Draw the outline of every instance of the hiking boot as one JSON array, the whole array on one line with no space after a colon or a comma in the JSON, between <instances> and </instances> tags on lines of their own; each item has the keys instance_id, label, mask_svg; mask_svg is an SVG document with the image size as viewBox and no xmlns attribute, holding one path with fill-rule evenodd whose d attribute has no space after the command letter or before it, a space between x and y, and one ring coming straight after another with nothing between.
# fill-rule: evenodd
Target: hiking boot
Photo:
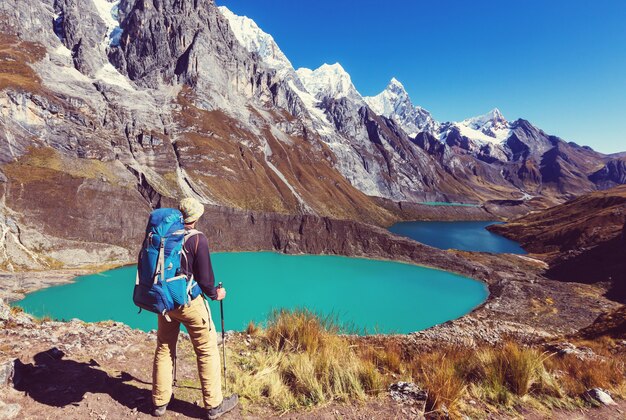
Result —
<instances>
[{"instance_id":1,"label":"hiking boot","mask_svg":"<svg viewBox=\"0 0 626 420\"><path fill-rule=\"evenodd\" d=\"M207 410L207 419L212 420L216 419L230 411L236 407L238 403L238 397L237 393L232 395L224 398L221 404L218 406Z\"/></svg>"},{"instance_id":2,"label":"hiking boot","mask_svg":"<svg viewBox=\"0 0 626 420\"><path fill-rule=\"evenodd\" d=\"M164 415L167 410L167 408L169 402L165 404L160 406L153 405L153 409L152 414L155 417L160 417ZM170 402L174 399L174 395L173 392L170 398Z\"/></svg>"},{"instance_id":3,"label":"hiking boot","mask_svg":"<svg viewBox=\"0 0 626 420\"><path fill-rule=\"evenodd\" d=\"M154 406L152 414L155 417L159 417L163 416L166 412L168 404L163 404L165 405L158 406Z\"/></svg>"}]
</instances>

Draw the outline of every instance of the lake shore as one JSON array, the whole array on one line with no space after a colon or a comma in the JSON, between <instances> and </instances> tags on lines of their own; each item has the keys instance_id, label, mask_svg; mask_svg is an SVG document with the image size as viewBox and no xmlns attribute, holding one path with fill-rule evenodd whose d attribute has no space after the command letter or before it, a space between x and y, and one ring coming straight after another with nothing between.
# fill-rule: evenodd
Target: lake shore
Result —
<instances>
[{"instance_id":1,"label":"lake shore","mask_svg":"<svg viewBox=\"0 0 626 420\"><path fill-rule=\"evenodd\" d=\"M411 341L429 343L440 341L477 342L483 341L494 342L504 336L513 335L530 340L567 333L587 326L601 313L615 308L617 304L603 297L605 291L601 286L579 285L574 286L544 278L545 264L529 255L494 254L436 249L393 234L382 228L353 222L339 221L303 216L299 218L287 219L287 223L272 228L270 235L260 235L255 247L248 239L235 248L225 249L215 246L221 251L274 251L291 254L337 255L403 262L447 271L482 281L487 284L490 294L486 301L465 316L410 335ZM13 301L34 290L70 282L77 276L93 273L114 267L106 266L79 269L0 274L0 297ZM251 222L257 232L267 232L269 226L262 220L256 219ZM216 244L224 233L207 233L211 242ZM265 244L269 236L271 245Z\"/></svg>"}]
</instances>

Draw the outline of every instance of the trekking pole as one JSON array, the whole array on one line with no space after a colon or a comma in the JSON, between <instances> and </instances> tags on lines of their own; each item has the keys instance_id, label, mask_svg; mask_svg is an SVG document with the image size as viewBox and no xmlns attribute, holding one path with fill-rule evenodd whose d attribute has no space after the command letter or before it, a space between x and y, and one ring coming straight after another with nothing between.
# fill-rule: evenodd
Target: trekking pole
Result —
<instances>
[{"instance_id":1,"label":"trekking pole","mask_svg":"<svg viewBox=\"0 0 626 420\"><path fill-rule=\"evenodd\" d=\"M227 385L226 370L225 347L225 336L224 319L223 302L223 298L220 302L221 327L222 333L222 349L223 357L222 355L223 365L224 388L224 392L227 393ZM222 282L219 282L218 289L221 289L223 286Z\"/></svg>"},{"instance_id":2,"label":"trekking pole","mask_svg":"<svg viewBox=\"0 0 626 420\"><path fill-rule=\"evenodd\" d=\"M178 339L175 345L173 361L173 386L176 387L177 387L177 349Z\"/></svg>"}]
</instances>

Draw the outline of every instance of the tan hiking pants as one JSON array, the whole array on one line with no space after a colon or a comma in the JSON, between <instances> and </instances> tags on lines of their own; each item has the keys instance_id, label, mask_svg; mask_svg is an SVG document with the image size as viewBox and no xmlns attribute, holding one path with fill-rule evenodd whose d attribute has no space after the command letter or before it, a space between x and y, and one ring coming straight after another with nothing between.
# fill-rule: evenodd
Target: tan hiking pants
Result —
<instances>
[{"instance_id":1,"label":"tan hiking pants","mask_svg":"<svg viewBox=\"0 0 626 420\"><path fill-rule=\"evenodd\" d=\"M168 322L164 316L158 315L157 347L155 354L153 370L153 401L156 406L161 406L169 402L172 394L173 368L177 341L181 323L186 327L196 354L198 369L205 408L217 407L222 402L220 357L217 342L217 336L208 305L206 305L202 296L198 296L186 306L179 308L168 313L172 321Z\"/></svg>"}]
</instances>

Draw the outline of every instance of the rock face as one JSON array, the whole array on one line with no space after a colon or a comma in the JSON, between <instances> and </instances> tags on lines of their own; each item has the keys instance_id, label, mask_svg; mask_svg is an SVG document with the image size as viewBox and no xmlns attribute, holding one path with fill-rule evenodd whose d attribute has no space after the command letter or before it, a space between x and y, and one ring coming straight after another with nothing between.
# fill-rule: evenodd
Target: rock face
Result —
<instances>
[{"instance_id":1,"label":"rock face","mask_svg":"<svg viewBox=\"0 0 626 420\"><path fill-rule=\"evenodd\" d=\"M194 196L208 206L274 213L278 221L284 215L303 215L387 225L408 215L394 208L397 202L519 200L541 195L531 205L542 206L597 187L587 176L604 166L604 156L546 135L525 121L508 124L499 113L458 123L438 124L424 111L413 107L399 83L390 84L393 95L383 95L381 110L362 98L341 65L323 66L317 70L294 69L270 36L250 21L217 8L212 0L132 0L85 2L70 0L31 2L5 0L0 9L0 199L0 269L12 270L123 263L133 259L134 249L149 211L183 196ZM505 143L480 142L467 133L498 138L510 132ZM234 218L219 227L233 226L240 219ZM414 136L408 124L422 131Z\"/></svg>"},{"instance_id":2,"label":"rock face","mask_svg":"<svg viewBox=\"0 0 626 420\"><path fill-rule=\"evenodd\" d=\"M626 158L619 159L609 160L605 166L590 176L590 180L604 188L610 188L622 184L626 184Z\"/></svg>"}]
</instances>

